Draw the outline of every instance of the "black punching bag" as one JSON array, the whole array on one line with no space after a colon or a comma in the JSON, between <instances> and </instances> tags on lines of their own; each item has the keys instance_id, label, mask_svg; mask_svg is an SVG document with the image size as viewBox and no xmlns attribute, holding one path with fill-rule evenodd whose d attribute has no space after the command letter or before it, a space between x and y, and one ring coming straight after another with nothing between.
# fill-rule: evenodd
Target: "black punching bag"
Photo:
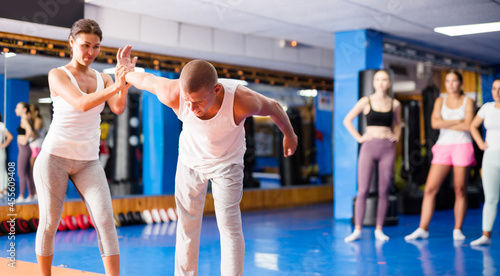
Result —
<instances>
[{"instance_id":1,"label":"black punching bag","mask_svg":"<svg viewBox=\"0 0 500 276\"><path fill-rule=\"evenodd\" d=\"M366 205L365 216L363 220L363 226L372 226L376 225L377 208L378 200L378 164L375 164L374 170L372 174L372 181L370 187L369 194L367 198ZM373 78L378 69L368 69L359 72L359 88L358 92L359 98L373 94L374 90L373 85ZM386 217L383 225L398 225L397 208L397 196L390 194L388 198L389 203ZM358 124L358 130L361 135L365 134L366 126L366 118L363 114L358 117L359 126ZM356 197L353 198L353 216L351 222L354 223L355 211L355 205ZM387 70L389 73L391 84L393 79L393 74L391 70ZM393 99L393 92L391 87L390 95Z\"/></svg>"},{"instance_id":2,"label":"black punching bag","mask_svg":"<svg viewBox=\"0 0 500 276\"><path fill-rule=\"evenodd\" d=\"M399 212L406 214L420 214L423 197L423 191L419 189L419 184L417 181L417 177L422 174L422 166L425 160L425 157L421 155L420 130L420 106L418 101L407 101L402 103L402 120L404 124L401 137L403 145L402 156L402 163L401 176L407 180L407 186L399 193L398 200Z\"/></svg>"},{"instance_id":3,"label":"black punching bag","mask_svg":"<svg viewBox=\"0 0 500 276\"><path fill-rule=\"evenodd\" d=\"M245 131L246 151L243 158L244 162L244 169L243 188L259 188L260 184L259 180L253 177L252 173L253 173L256 162L256 154L254 132L254 122L253 117L248 117L245 121L244 125Z\"/></svg>"},{"instance_id":4,"label":"black punching bag","mask_svg":"<svg viewBox=\"0 0 500 276\"><path fill-rule=\"evenodd\" d=\"M283 155L283 135L280 130L278 138L281 138L277 141L277 148L281 149L278 153L279 166L280 170L281 181L283 186L287 186L305 184L306 182L302 175L302 171L301 167L303 163L303 145L300 141L298 144L294 155L285 158ZM287 114L290 120L292 126L299 140L303 137L302 132L302 121L300 112L298 108L292 107L287 110Z\"/></svg>"},{"instance_id":5,"label":"black punching bag","mask_svg":"<svg viewBox=\"0 0 500 276\"><path fill-rule=\"evenodd\" d=\"M140 137L141 131L141 122L140 113L141 93L133 93L129 91L127 107L120 116L115 116L114 141L114 149L110 157L114 160L114 180L111 187L112 196L119 196L142 193L142 184L141 180L142 170L142 146Z\"/></svg>"}]
</instances>

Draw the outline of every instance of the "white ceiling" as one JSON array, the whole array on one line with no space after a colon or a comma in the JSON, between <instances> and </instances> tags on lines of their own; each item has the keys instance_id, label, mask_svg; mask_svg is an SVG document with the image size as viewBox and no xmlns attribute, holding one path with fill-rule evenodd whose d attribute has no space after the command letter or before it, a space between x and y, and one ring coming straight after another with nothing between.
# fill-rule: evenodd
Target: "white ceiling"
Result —
<instances>
[{"instance_id":1,"label":"white ceiling","mask_svg":"<svg viewBox=\"0 0 500 276\"><path fill-rule=\"evenodd\" d=\"M449 37L432 31L435 27L500 21L500 0L420 0L416 1L402 0L378 0L374 1L360 0L289 0L285 1L273 0L181 0L86 0L87 4L138 14L251 35L298 41L304 44L330 49L334 48L334 36L335 32L370 28L401 39L417 44L489 64L500 64L500 32L456 37Z\"/></svg>"},{"instance_id":2,"label":"white ceiling","mask_svg":"<svg viewBox=\"0 0 500 276\"><path fill-rule=\"evenodd\" d=\"M85 0L89 5L173 21L251 35L278 39L295 40L303 44L325 49L334 50L334 38L336 32L370 28L385 33L390 38L407 42L414 45L445 53L449 53L478 63L490 65L500 65L500 32L454 37L450 37L433 32L433 28L443 26L500 21L500 0L420 0L416 1L404 0L312 0L308 1L298 0L279 1L275 0L254 0L250 1L234 0ZM8 77L22 78L46 72L55 67L53 58L26 56L20 56L8 61ZM60 28L51 28L49 32L60 33L67 37L67 30ZM3 73L3 58L0 58L0 74ZM58 59L61 65L65 63L65 59ZM260 67L265 68L269 64L262 63ZM5 24L11 22L4 19ZM96 63L93 67L101 67Z\"/></svg>"}]
</instances>

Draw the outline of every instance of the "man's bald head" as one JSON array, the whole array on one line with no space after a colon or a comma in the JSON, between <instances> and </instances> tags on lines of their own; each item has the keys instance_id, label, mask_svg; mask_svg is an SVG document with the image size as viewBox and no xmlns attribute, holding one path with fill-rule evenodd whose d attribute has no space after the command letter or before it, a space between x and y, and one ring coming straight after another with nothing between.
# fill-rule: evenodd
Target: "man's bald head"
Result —
<instances>
[{"instance_id":1,"label":"man's bald head","mask_svg":"<svg viewBox=\"0 0 500 276\"><path fill-rule=\"evenodd\" d=\"M209 91L212 91L218 81L218 77L217 72L214 66L210 63L206 61L202 60L192 60L185 65L182 70L180 76L180 83L182 90L188 93L195 92L205 89Z\"/></svg>"}]
</instances>

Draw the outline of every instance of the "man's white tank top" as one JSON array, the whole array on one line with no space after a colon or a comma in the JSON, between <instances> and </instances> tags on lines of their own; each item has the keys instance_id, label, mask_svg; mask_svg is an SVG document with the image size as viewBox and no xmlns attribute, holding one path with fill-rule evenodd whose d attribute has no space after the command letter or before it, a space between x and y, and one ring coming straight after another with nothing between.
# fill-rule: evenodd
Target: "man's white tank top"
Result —
<instances>
[{"instance_id":1,"label":"man's white tank top","mask_svg":"<svg viewBox=\"0 0 500 276\"><path fill-rule=\"evenodd\" d=\"M77 160L95 160L99 158L100 123L101 119L100 114L104 108L105 102L85 112L78 110L66 101L61 96L51 97L53 104L53 118L48 133L45 138L42 146L42 150L48 153L65 158ZM97 82L97 87L96 91L104 90L104 82L99 72L95 70ZM76 80L69 70L64 67L57 68L62 69L70 77L71 81L79 90L83 95L87 94L81 91Z\"/></svg>"},{"instance_id":2,"label":"man's white tank top","mask_svg":"<svg viewBox=\"0 0 500 276\"><path fill-rule=\"evenodd\" d=\"M472 139L470 133L467 131L449 130L451 129L441 128L440 133L436 144L445 145L454 144L471 143ZM465 119L465 113L466 107L467 97L464 97L463 103L460 107L455 109L451 109L446 106L446 97L444 97L443 102L441 109L441 115L444 120L461 120Z\"/></svg>"},{"instance_id":3,"label":"man's white tank top","mask_svg":"<svg viewBox=\"0 0 500 276\"><path fill-rule=\"evenodd\" d=\"M182 95L180 95L180 101L178 117L183 123L183 128L180 135L179 148L179 161L185 165L202 173L213 173L218 169L231 164L243 164L243 157L246 150L244 125L245 119L238 126L234 121L234 96L238 84L232 81L224 80L218 82L224 86L224 96L219 112L212 118L207 120L203 120L196 117L187 104Z\"/></svg>"}]
</instances>

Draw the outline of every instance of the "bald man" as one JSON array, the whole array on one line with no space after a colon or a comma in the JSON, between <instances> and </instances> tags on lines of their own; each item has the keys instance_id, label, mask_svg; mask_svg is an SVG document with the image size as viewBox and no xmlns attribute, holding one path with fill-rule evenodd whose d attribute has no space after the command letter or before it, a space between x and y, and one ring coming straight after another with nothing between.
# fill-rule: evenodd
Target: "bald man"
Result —
<instances>
[{"instance_id":1,"label":"bald man","mask_svg":"<svg viewBox=\"0 0 500 276\"><path fill-rule=\"evenodd\" d=\"M185 65L178 80L173 80L146 73L131 72L126 75L127 82L142 90L146 90L156 95L161 102L172 109L183 123L179 144L179 155L175 183L175 196L178 213L175 260L175 275L198 275L199 242L203 210L208 181L211 181L217 222L221 241L221 275L235 276L243 275L244 253L245 247L241 221L240 207L243 185L243 157L246 149L245 142L244 122L246 118L254 115L269 116L284 134L283 145L285 157L293 155L296 149L298 140L286 113L277 101L266 97L250 89L228 80L218 80L216 69L208 61L194 60Z\"/></svg>"}]
</instances>

